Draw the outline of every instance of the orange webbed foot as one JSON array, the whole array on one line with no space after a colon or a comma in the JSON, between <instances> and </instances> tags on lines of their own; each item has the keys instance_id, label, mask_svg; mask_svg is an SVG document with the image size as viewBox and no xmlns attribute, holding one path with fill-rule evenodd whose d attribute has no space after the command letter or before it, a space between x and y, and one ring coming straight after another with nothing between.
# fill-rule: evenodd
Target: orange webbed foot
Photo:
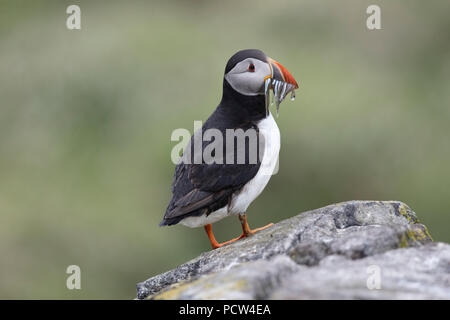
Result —
<instances>
[{"instance_id":1,"label":"orange webbed foot","mask_svg":"<svg viewBox=\"0 0 450 320\"><path fill-rule=\"evenodd\" d=\"M245 237L246 237L244 233L240 236L238 237L222 243L218 243L214 236L212 232L212 228L211 224L209 224L204 226L206 232L208 236L211 243L212 249L216 249L226 245L232 243Z\"/></svg>"},{"instance_id":2,"label":"orange webbed foot","mask_svg":"<svg viewBox=\"0 0 450 320\"><path fill-rule=\"evenodd\" d=\"M254 229L250 229L250 228L247 221L247 217L245 213L243 214L245 215L239 215L239 217L241 224L243 232L243 234L247 237L253 235L257 232L265 229L271 226L273 226L273 223L271 223L263 227L258 228Z\"/></svg>"}]
</instances>

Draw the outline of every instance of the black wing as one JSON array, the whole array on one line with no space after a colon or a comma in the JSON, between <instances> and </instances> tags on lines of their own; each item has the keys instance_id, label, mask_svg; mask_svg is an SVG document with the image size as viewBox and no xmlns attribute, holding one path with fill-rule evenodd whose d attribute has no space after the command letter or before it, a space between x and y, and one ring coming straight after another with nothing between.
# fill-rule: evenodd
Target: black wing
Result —
<instances>
[{"instance_id":1,"label":"black wing","mask_svg":"<svg viewBox=\"0 0 450 320\"><path fill-rule=\"evenodd\" d=\"M172 225L177 223L183 219L190 216L197 216L203 214L209 214L214 211L225 206L230 200L233 193L240 189L250 180L255 176L258 171L261 164L260 153L261 155L263 150L259 150L262 137L259 137L257 127L254 123L245 123L237 125L228 123L217 114L217 110L204 125L202 131L211 128L219 129L222 133L225 141L225 132L226 128L241 129L245 131L249 129L255 129L257 142L256 146L256 159L249 157L251 153L249 149L255 147L247 140L245 141L244 150L237 150L239 145L235 138L233 151L235 156L233 164L207 164L203 162L199 164L194 164L193 156L190 157L191 163L187 163L183 162L183 158L176 167L172 187L172 191L173 195L167 209L163 220L159 225ZM245 152L245 160L243 164L236 164L238 152ZM202 143L202 151L208 145L214 142L214 140ZM193 136L190 143L185 150L189 148L193 151ZM223 154L226 155L226 145L224 142L224 149Z\"/></svg>"}]
</instances>

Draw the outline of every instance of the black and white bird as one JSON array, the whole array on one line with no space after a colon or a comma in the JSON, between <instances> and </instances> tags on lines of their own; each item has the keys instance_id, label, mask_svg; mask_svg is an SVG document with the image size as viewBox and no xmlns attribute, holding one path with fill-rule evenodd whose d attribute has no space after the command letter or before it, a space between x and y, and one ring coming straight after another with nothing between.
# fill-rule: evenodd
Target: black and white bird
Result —
<instances>
[{"instance_id":1,"label":"black and white bird","mask_svg":"<svg viewBox=\"0 0 450 320\"><path fill-rule=\"evenodd\" d=\"M172 197L160 226L180 223L189 227L204 227L214 249L248 236L271 225L253 230L248 226L246 212L248 207L260 194L267 184L277 165L280 146L280 134L279 129L269 109L270 90L272 90L278 113L278 108L281 101L290 93L292 101L295 96L294 90L299 88L294 78L281 64L267 56L261 50L249 49L237 52L229 60L226 66L223 84L223 95L220 103L198 132L194 133L179 162L176 167L172 187ZM213 236L211 224L231 215L238 215L243 231L242 236L219 244ZM225 142L228 132L256 132L256 144L252 142L251 135L246 136L243 143L239 143L237 135L233 137L231 146ZM214 161L206 161L202 157L206 151L211 151L211 144L219 141L217 133L223 134L222 145L212 152L212 156L218 155ZM212 130L216 133L215 139L195 139ZM222 151L222 157L218 154ZM256 158L252 157L256 152Z\"/></svg>"}]
</instances>

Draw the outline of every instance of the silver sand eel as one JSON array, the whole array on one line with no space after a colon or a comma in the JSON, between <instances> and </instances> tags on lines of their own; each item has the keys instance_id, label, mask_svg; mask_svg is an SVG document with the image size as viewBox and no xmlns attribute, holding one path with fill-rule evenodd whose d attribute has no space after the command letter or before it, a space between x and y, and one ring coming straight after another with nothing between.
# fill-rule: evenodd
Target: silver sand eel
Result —
<instances>
[{"instance_id":1,"label":"silver sand eel","mask_svg":"<svg viewBox=\"0 0 450 320\"><path fill-rule=\"evenodd\" d=\"M266 112L268 115L269 111L270 90L272 87L273 91L272 101L271 106L275 100L276 108L276 113L278 118L279 112L279 105L290 92L291 94L291 101L295 100L295 86L289 83L268 77L265 81L265 100Z\"/></svg>"}]
</instances>

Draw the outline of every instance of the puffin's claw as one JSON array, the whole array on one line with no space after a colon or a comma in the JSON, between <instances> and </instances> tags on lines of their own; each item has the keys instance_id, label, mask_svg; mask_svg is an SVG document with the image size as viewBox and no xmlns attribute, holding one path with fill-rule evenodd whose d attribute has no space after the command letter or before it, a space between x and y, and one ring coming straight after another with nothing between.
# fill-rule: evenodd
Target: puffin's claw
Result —
<instances>
[{"instance_id":1,"label":"puffin's claw","mask_svg":"<svg viewBox=\"0 0 450 320\"><path fill-rule=\"evenodd\" d=\"M250 228L247 221L247 217L245 213L244 214L243 216L239 215L239 217L241 224L243 232L243 234L247 237L252 235L259 231L263 230L273 225L273 223L271 223L263 227L258 228L254 229L250 229Z\"/></svg>"},{"instance_id":2,"label":"puffin's claw","mask_svg":"<svg viewBox=\"0 0 450 320\"><path fill-rule=\"evenodd\" d=\"M239 215L239 217L241 224L243 232L239 237L230 240L222 243L218 243L213 234L211 224L208 224L204 226L204 228L207 234L213 249L216 249L239 240L253 235L257 232L265 229L273 225L273 223L271 223L263 227L258 228L254 229L250 229L250 228L247 222L247 218L245 212L244 215Z\"/></svg>"}]
</instances>

